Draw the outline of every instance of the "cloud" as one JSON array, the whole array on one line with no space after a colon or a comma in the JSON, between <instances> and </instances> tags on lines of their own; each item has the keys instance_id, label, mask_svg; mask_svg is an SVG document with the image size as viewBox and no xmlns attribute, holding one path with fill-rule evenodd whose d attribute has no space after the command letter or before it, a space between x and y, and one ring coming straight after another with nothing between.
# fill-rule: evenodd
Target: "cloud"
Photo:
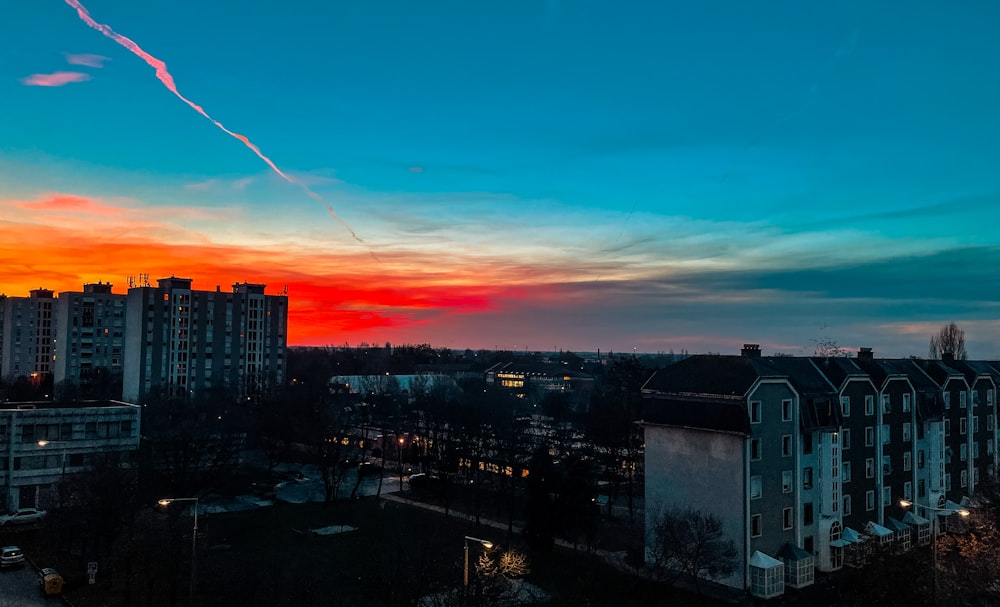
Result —
<instances>
[{"instance_id":1,"label":"cloud","mask_svg":"<svg viewBox=\"0 0 1000 607\"><path fill-rule=\"evenodd\" d=\"M86 53L77 54L71 53L64 53L67 63L74 65L78 65L96 68L103 68L105 62L110 60L110 58L101 55Z\"/></svg>"},{"instance_id":2,"label":"cloud","mask_svg":"<svg viewBox=\"0 0 1000 607\"><path fill-rule=\"evenodd\" d=\"M9 205L28 211L62 211L83 212L87 214L108 217L122 214L123 209L105 205L83 197L63 194L55 194L44 199L36 201L13 201Z\"/></svg>"},{"instance_id":3,"label":"cloud","mask_svg":"<svg viewBox=\"0 0 1000 607\"><path fill-rule=\"evenodd\" d=\"M22 79L22 83L29 86L59 87L70 83L87 81L91 78L88 74L80 72L70 71L61 71L48 74L34 74Z\"/></svg>"}]
</instances>

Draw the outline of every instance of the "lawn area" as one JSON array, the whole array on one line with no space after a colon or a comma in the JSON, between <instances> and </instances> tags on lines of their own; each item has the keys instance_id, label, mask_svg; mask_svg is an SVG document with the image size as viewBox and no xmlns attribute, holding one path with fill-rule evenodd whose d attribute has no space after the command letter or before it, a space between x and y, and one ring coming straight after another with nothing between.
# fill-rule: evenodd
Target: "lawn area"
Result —
<instances>
[{"instance_id":1,"label":"lawn area","mask_svg":"<svg viewBox=\"0 0 1000 607\"><path fill-rule=\"evenodd\" d=\"M492 540L499 550L515 549L527 555L530 571L524 578L552 596L547 605L612 605L623 607L646 605L697 605L705 604L618 570L591 554L558 548L548 552L533 552L517 537L505 537L507 532L412 506L374 498L328 504L283 504L247 511L206 515L199 520L196 605L288 606L380 606L415 605L420 597L461 586L465 534ZM190 578L191 518L185 515L169 516L153 513L144 530L116 546L114 558L106 558L98 585L75 584L66 594L79 607L94 605L187 605ZM332 534L320 535L309 530L331 528ZM473 566L481 548L476 544L472 551Z\"/></svg>"}]
</instances>

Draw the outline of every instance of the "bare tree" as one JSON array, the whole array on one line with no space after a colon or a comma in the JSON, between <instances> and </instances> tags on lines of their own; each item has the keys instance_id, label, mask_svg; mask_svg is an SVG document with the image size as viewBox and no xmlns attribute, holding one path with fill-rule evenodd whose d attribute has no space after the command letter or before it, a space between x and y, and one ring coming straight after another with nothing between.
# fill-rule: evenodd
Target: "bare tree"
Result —
<instances>
[{"instance_id":1,"label":"bare tree","mask_svg":"<svg viewBox=\"0 0 1000 607\"><path fill-rule=\"evenodd\" d=\"M672 509L660 513L654 523L649 537L647 550L654 573L665 581L673 583L683 576L690 578L699 591L698 581L703 578L716 579L732 575L736 570L738 552L733 541L725 537L721 520L715 516L691 509L680 510Z\"/></svg>"},{"instance_id":2,"label":"bare tree","mask_svg":"<svg viewBox=\"0 0 1000 607\"><path fill-rule=\"evenodd\" d=\"M965 344L965 332L958 327L956 323L952 322L941 328L938 334L932 337L930 341L929 354L929 359L940 359L944 354L949 353L953 355L956 360L963 360L967 359L967 354Z\"/></svg>"}]
</instances>

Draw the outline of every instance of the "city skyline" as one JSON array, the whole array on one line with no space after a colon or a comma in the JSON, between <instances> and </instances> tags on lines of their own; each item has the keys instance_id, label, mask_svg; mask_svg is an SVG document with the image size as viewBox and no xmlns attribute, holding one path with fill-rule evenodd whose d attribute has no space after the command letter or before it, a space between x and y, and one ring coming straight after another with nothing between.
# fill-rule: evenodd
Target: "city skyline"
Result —
<instances>
[{"instance_id":1,"label":"city skyline","mask_svg":"<svg viewBox=\"0 0 1000 607\"><path fill-rule=\"evenodd\" d=\"M930 337L952 320L965 330L969 359L1000 359L998 295L1000 159L1000 42L992 32L1000 8L989 5L934 8L897 2L809 7L788 1L757 8L732 0L702 4L529 1L497 4L317 3L283 6L222 0L210 4L66 0L8 6L0 26L9 59L0 65L0 95L6 101L0 155L0 292L23 297L33 288L78 292L86 282L108 281L124 294L128 277L187 277L205 291L239 282L266 283L269 295L289 290L289 346L428 342L437 347L533 350L738 352L742 343L760 343L764 352L808 355L824 339L849 349L872 347L877 357L925 356Z\"/></svg>"}]
</instances>

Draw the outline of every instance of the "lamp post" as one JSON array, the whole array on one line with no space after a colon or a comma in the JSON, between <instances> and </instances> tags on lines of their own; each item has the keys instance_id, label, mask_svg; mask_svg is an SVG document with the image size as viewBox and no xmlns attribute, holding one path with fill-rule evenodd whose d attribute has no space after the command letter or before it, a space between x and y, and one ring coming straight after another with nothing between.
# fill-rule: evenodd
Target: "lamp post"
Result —
<instances>
[{"instance_id":1,"label":"lamp post","mask_svg":"<svg viewBox=\"0 0 1000 607\"><path fill-rule=\"evenodd\" d=\"M936 512L932 521L932 557L933 579L933 599L935 604L937 604L938 589L937 556L938 530L939 526L938 513L942 515L946 516L956 513L963 517L969 516L969 511L965 509L960 509L940 508L919 504L911 500L901 499L898 504L904 509L912 506L916 508L923 508L927 512Z\"/></svg>"},{"instance_id":2,"label":"lamp post","mask_svg":"<svg viewBox=\"0 0 1000 607\"><path fill-rule=\"evenodd\" d=\"M195 593L196 571L196 544L198 525L198 510L199 498L195 497L187 497L183 498L166 498L158 500L158 506L165 507L175 502L194 502L192 541L192 556L189 592L189 601L193 603L193 598Z\"/></svg>"},{"instance_id":3,"label":"lamp post","mask_svg":"<svg viewBox=\"0 0 1000 607\"><path fill-rule=\"evenodd\" d=\"M463 584L466 588L469 583L469 542L472 541L479 543L485 550L489 550L493 547L493 543L488 540L468 536L464 536L464 567Z\"/></svg>"}]
</instances>

